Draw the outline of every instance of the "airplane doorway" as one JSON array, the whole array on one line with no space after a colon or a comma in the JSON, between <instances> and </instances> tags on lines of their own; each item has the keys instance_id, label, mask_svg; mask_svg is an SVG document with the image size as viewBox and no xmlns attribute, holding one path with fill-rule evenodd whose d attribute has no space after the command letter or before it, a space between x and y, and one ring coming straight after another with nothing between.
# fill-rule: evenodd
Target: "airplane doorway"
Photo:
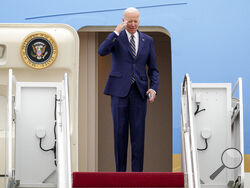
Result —
<instances>
[{"instance_id":1,"label":"airplane doorway","mask_svg":"<svg viewBox=\"0 0 250 188\"><path fill-rule=\"evenodd\" d=\"M80 39L79 90L79 131L78 135L79 139L79 171L115 171L115 165L113 145L113 127L112 116L110 106L110 97L103 94L104 87L110 71L111 65L111 55L102 57L97 54L97 50L99 46L109 33L113 31L113 27L84 27L78 31ZM148 104L147 109L145 144L144 165L144 171L151 172L161 172L172 171L172 89L171 44L171 39L167 31L160 27L140 27L140 31L144 32L153 37L155 46L160 79L158 95L154 104ZM131 171L131 155L129 146L128 155L128 171Z\"/></svg>"}]
</instances>

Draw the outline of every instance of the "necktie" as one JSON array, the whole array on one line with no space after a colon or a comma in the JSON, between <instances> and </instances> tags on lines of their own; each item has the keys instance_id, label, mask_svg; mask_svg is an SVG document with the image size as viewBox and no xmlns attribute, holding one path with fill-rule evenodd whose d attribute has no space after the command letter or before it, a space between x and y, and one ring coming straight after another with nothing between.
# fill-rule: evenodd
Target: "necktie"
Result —
<instances>
[{"instance_id":1,"label":"necktie","mask_svg":"<svg viewBox=\"0 0 250 188\"><path fill-rule=\"evenodd\" d=\"M135 44L134 35L131 35L130 42L130 46L134 59L136 56L136 51Z\"/></svg>"},{"instance_id":2,"label":"necktie","mask_svg":"<svg viewBox=\"0 0 250 188\"><path fill-rule=\"evenodd\" d=\"M136 58L136 50L135 46L134 35L131 35L130 41L129 44L130 42L130 47L132 52L133 58ZM134 73L132 73L131 83L132 85L135 81L135 78Z\"/></svg>"}]
</instances>

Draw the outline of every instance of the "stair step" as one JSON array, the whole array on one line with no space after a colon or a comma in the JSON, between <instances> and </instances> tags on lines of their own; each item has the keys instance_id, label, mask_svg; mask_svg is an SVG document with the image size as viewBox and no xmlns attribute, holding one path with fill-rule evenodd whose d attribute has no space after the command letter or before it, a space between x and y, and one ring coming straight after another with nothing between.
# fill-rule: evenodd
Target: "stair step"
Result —
<instances>
[{"instance_id":1,"label":"stair step","mask_svg":"<svg viewBox=\"0 0 250 188\"><path fill-rule=\"evenodd\" d=\"M73 188L94 187L164 187L173 188L180 187L178 188L184 187L184 172L73 172Z\"/></svg>"},{"instance_id":2,"label":"stair step","mask_svg":"<svg viewBox=\"0 0 250 188\"><path fill-rule=\"evenodd\" d=\"M48 184L42 183L44 184L40 183L42 184L21 184L15 187L18 188L55 188L58 186L55 184Z\"/></svg>"}]
</instances>

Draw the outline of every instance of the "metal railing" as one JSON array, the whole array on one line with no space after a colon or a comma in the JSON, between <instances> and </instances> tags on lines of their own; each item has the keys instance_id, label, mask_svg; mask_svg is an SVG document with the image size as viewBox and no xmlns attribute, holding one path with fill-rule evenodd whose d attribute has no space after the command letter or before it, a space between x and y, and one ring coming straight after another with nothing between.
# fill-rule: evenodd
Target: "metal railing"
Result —
<instances>
[{"instance_id":1,"label":"metal railing","mask_svg":"<svg viewBox=\"0 0 250 188\"><path fill-rule=\"evenodd\" d=\"M184 173L187 174L187 181L185 187L192 188L200 188L199 177L197 161L197 151L195 143L194 133L193 120L193 112L191 102L191 84L188 73L187 75L186 73L182 86L181 100L182 116L182 132L183 158L184 162L183 166L184 170Z\"/></svg>"},{"instance_id":2,"label":"metal railing","mask_svg":"<svg viewBox=\"0 0 250 188\"><path fill-rule=\"evenodd\" d=\"M234 143L233 143L235 148L236 146L243 155L244 153L244 144L243 117L243 92L242 79L240 76L237 81L233 88L232 93L232 98L235 99L235 97L237 89L238 87L238 99L234 109L233 108L233 113L231 123L232 127L233 126L231 130L232 130L233 137ZM237 172L240 177L240 183L243 188L244 185L244 157L241 165L239 169L236 169L236 174Z\"/></svg>"},{"instance_id":3,"label":"metal railing","mask_svg":"<svg viewBox=\"0 0 250 188\"><path fill-rule=\"evenodd\" d=\"M63 84L63 86L62 93L58 93L60 106L58 109L58 124L57 128L58 138L58 167L57 165L58 171L58 176L57 187L60 188L70 188L72 187L72 183L71 162L70 141L70 134L69 113L69 107L68 86L68 77L66 72L65 74Z\"/></svg>"}]
</instances>

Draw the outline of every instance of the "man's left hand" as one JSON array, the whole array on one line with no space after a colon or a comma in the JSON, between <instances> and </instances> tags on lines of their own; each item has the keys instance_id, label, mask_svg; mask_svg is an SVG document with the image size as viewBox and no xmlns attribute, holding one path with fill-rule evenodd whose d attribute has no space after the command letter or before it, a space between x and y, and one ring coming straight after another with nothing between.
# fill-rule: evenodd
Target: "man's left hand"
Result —
<instances>
[{"instance_id":1,"label":"man's left hand","mask_svg":"<svg viewBox=\"0 0 250 188\"><path fill-rule=\"evenodd\" d=\"M149 99L148 99L150 103L153 103L156 97L156 93L153 89L149 89L146 93L147 95L150 94L150 95Z\"/></svg>"}]
</instances>

